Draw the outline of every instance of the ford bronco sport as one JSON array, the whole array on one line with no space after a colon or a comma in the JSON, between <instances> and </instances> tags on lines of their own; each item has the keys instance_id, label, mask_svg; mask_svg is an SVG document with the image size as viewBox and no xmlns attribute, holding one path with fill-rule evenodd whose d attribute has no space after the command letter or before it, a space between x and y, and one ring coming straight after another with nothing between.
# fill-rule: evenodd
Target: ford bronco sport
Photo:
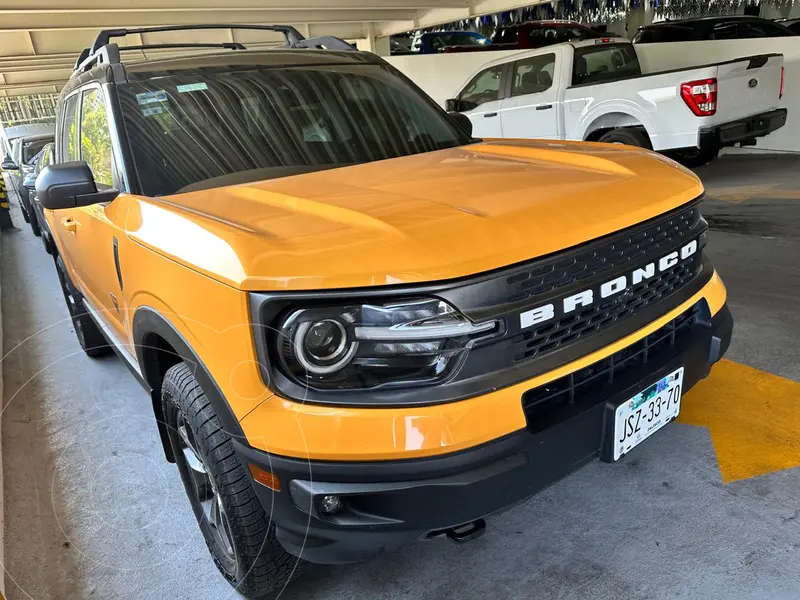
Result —
<instances>
[{"instance_id":1,"label":"ford bronco sport","mask_svg":"<svg viewBox=\"0 0 800 600\"><path fill-rule=\"evenodd\" d=\"M421 538L473 539L486 529L484 518L524 500L596 457L613 463L677 416L683 394L707 373L728 347L732 329L725 288L704 253L707 225L699 213L703 187L695 175L651 151L619 145L477 139L383 60L335 40L304 40L293 28L276 27L288 38L285 48L245 51L237 44L137 62L121 60L126 51L110 40L126 30L107 31L83 54L59 101L55 164L43 170L35 186L57 245L56 265L79 342L91 357L113 348L151 396L154 416L167 461L175 462L201 530L220 572L243 593L256 595L280 588L305 563L356 562Z\"/></svg>"}]
</instances>

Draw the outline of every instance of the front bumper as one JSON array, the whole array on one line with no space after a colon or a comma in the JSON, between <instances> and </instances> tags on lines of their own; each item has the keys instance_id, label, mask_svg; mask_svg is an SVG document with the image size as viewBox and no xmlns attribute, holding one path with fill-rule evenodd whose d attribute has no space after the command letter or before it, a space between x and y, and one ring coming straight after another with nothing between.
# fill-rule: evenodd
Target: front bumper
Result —
<instances>
[{"instance_id":1,"label":"front bumper","mask_svg":"<svg viewBox=\"0 0 800 600\"><path fill-rule=\"evenodd\" d=\"M718 144L720 146L729 146L739 143L754 143L756 138L765 136L785 125L787 117L787 109L782 108L736 120L724 124L701 128L700 133L700 143L702 147Z\"/></svg>"},{"instance_id":2,"label":"front bumper","mask_svg":"<svg viewBox=\"0 0 800 600\"><path fill-rule=\"evenodd\" d=\"M707 375L712 364L721 359L730 342L734 320L725 306L711 318L706 300L702 300L681 317L693 311L680 336L671 333L668 346L662 346L641 364L624 369L609 383L589 386L592 391L545 414L526 409L528 428L475 448L437 457L395 461L351 462L306 461L272 455L235 442L241 460L276 474L282 484L279 493L254 482L257 495L275 524L277 537L287 551L314 563L355 563L406 543L464 525L512 507L605 453L603 438L605 413L662 376L683 365L685 391ZM339 495L346 508L333 516L324 516L319 509L322 496Z\"/></svg>"}]
</instances>

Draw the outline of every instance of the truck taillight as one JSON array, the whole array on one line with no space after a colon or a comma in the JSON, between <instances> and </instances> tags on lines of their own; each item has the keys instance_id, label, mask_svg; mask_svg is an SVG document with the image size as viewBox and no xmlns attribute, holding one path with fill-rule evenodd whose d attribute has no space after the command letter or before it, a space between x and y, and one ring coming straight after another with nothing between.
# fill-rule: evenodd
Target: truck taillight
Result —
<instances>
[{"instance_id":1,"label":"truck taillight","mask_svg":"<svg viewBox=\"0 0 800 600\"><path fill-rule=\"evenodd\" d=\"M681 96L688 107L697 116L710 116L716 114L717 104L717 79L715 78L700 80L688 82L681 85Z\"/></svg>"},{"instance_id":2,"label":"truck taillight","mask_svg":"<svg viewBox=\"0 0 800 600\"><path fill-rule=\"evenodd\" d=\"M784 91L784 68L782 65L781 70L780 82L779 95L779 99L781 99L783 95Z\"/></svg>"}]
</instances>

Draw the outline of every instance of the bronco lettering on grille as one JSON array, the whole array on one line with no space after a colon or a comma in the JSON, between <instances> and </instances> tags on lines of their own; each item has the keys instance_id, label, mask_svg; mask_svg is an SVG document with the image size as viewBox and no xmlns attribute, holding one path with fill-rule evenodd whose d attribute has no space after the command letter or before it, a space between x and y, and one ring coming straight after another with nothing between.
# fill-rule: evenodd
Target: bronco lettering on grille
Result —
<instances>
[{"instance_id":1,"label":"bronco lettering on grille","mask_svg":"<svg viewBox=\"0 0 800 600\"><path fill-rule=\"evenodd\" d=\"M642 267L635 269L632 273L616 277L602 284L597 288L580 291L565 298L557 304L553 303L546 304L526 311L520 314L520 327L524 329L547 321L556 317L557 305L563 315L573 312L579 308L588 306L594 303L596 294L603 299L630 292L630 286L635 286L655 276L656 272L661 273L668 270L695 254L698 249L698 240L693 240L680 248Z\"/></svg>"}]
</instances>

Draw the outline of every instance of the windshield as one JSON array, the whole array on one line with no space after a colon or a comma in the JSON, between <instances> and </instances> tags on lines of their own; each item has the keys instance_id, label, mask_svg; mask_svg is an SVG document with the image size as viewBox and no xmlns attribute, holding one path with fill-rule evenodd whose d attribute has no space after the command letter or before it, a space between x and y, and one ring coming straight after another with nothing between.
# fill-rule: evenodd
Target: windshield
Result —
<instances>
[{"instance_id":1,"label":"windshield","mask_svg":"<svg viewBox=\"0 0 800 600\"><path fill-rule=\"evenodd\" d=\"M467 144L470 138L435 104L383 65L343 65L320 67L272 68L218 71L194 70L118 86L125 127L143 193L152 197L250 181L255 181L403 156Z\"/></svg>"}]
</instances>

